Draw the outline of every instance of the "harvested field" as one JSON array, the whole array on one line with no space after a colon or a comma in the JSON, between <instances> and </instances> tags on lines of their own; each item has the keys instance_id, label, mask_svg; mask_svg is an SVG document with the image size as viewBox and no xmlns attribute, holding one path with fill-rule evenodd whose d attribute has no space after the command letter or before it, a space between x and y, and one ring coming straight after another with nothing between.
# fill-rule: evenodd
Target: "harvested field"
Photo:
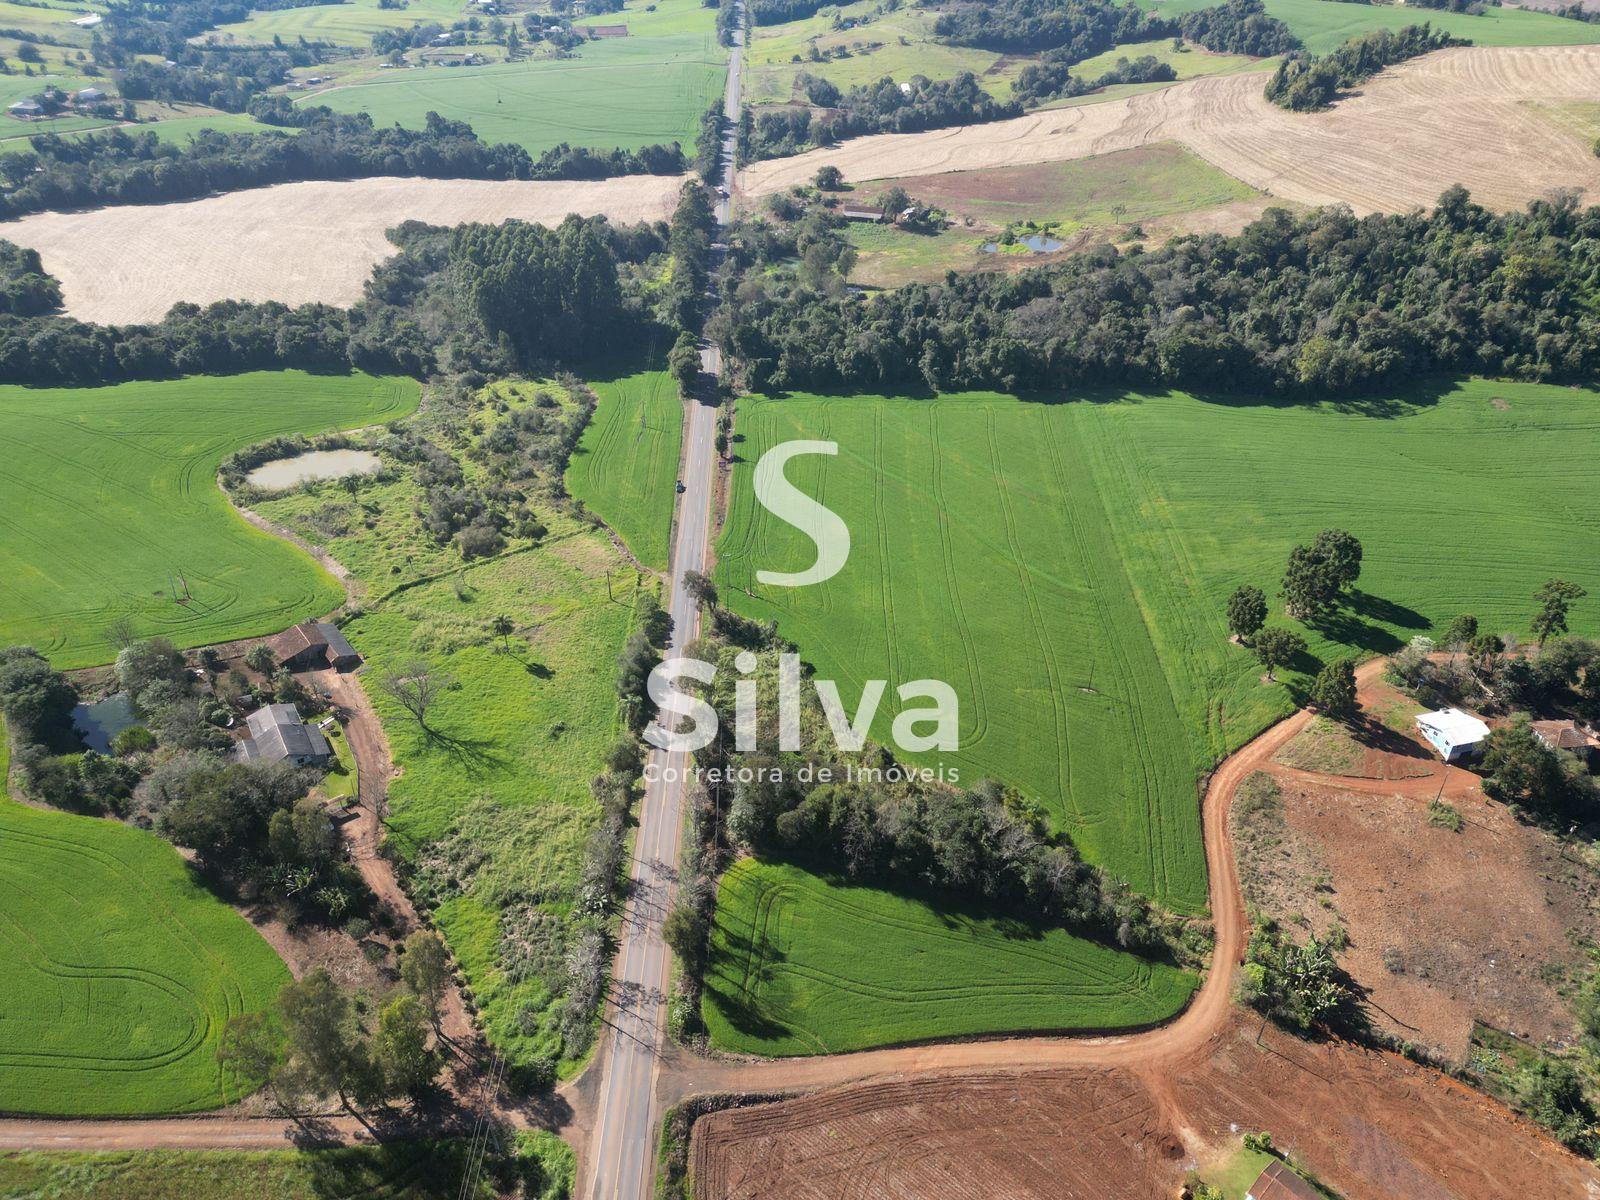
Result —
<instances>
[{"instance_id":1,"label":"harvested field","mask_svg":"<svg viewBox=\"0 0 1600 1200\"><path fill-rule=\"evenodd\" d=\"M5 239L39 250L47 270L61 280L68 313L83 320L107 323L158 320L174 303L230 300L354 303L374 265L394 252L384 231L410 218L441 225L516 218L553 225L569 213L605 215L620 223L668 218L683 180L677 177L635 176L600 181L504 181L391 178L293 183L165 205L112 207L84 212L35 214L0 228Z\"/></svg>"},{"instance_id":2,"label":"harvested field","mask_svg":"<svg viewBox=\"0 0 1600 1200\"><path fill-rule=\"evenodd\" d=\"M1304 1043L1239 1015L1205 1051L1174 1066L1171 1079L1158 1081L1119 1068L980 1073L856 1084L783 1103L715 1114L696 1123L693 1142L693 1175L699 1200L880 1200L922 1197L1081 1200L1143 1200L1174 1195L1188 1167L1237 1142L1237 1130L1269 1129L1276 1143L1346 1196L1389 1200L1558 1200L1600 1195L1600 1174L1492 1101L1395 1056L1334 1044ZM1494 1147L1494 1153L1462 1154L1469 1147Z\"/></svg>"},{"instance_id":3,"label":"harvested field","mask_svg":"<svg viewBox=\"0 0 1600 1200\"><path fill-rule=\"evenodd\" d=\"M1221 170L1275 197L1309 205L1344 202L1360 213L1430 206L1442 191L1459 181L1480 202L1499 209L1517 208L1558 186L1580 186L1600 195L1600 162L1587 139L1534 111L1535 106L1594 100L1600 75L1600 47L1464 48L1438 52L1385 72L1326 113L1294 114L1266 102L1259 75L1202 78L1124 99L1035 113L1014 120L924 133L864 137L833 148L754 165L741 173L740 187L757 196L811 180L819 166L831 162L851 181L977 170L1080 158L1164 140L1178 141Z\"/></svg>"}]
</instances>

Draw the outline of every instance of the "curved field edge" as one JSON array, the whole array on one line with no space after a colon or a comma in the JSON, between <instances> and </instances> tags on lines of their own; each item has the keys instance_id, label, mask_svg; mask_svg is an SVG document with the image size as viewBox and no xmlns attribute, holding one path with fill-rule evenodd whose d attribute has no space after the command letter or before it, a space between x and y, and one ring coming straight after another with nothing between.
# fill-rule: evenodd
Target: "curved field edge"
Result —
<instances>
[{"instance_id":1,"label":"curved field edge","mask_svg":"<svg viewBox=\"0 0 1600 1200\"><path fill-rule=\"evenodd\" d=\"M183 648L273 632L337 606L344 594L333 578L303 551L248 524L229 504L214 480L220 461L240 448L278 436L336 431L387 421L416 410L421 389L414 380L363 375L331 376L285 371L122 384L109 387L39 389L0 385L0 428L13 451L0 475L0 644L31 643L64 669L103 664L115 654L106 628L121 618L130 621L137 636L165 636Z\"/></svg>"},{"instance_id":2,"label":"curved field edge","mask_svg":"<svg viewBox=\"0 0 1600 1200\"><path fill-rule=\"evenodd\" d=\"M1159 1024L1183 1010L1198 983L1194 974L1087 941L1061 930L960 909L943 900L916 898L821 877L795 865L746 859L727 870L720 885L702 1011L714 1046L727 1051L774 1056L813 1055L966 1037L1133 1029Z\"/></svg>"},{"instance_id":3,"label":"curved field edge","mask_svg":"<svg viewBox=\"0 0 1600 1200\"><path fill-rule=\"evenodd\" d=\"M247 1095L253 1084L223 1074L213 1055L228 1018L266 1007L289 978L288 970L256 930L198 883L179 854L150 833L105 820L31 808L0 797L0 942L9 966L0 1004L0 1112L83 1117L151 1115L212 1109Z\"/></svg>"},{"instance_id":4,"label":"curved field edge","mask_svg":"<svg viewBox=\"0 0 1600 1200\"><path fill-rule=\"evenodd\" d=\"M1081 393L1077 403L1036 403L987 393L926 399L804 396L740 401L746 462L737 466L717 570L726 603L752 619L772 619L853 707L866 678L891 683L872 732L888 745L897 683L929 677L947 680L962 699L960 750L905 757L962 769L962 783L991 774L1039 798L1088 859L1177 911L1200 912L1206 900L1196 784L1220 759L1296 707L1292 687L1263 685L1254 658L1226 641L1225 597L1242 582L1275 594L1289 548L1332 524L1351 529L1366 545L1365 571L1350 605L1307 633L1311 652L1284 676L1296 687L1328 657L1387 652L1470 611L1490 630L1525 632L1537 587L1560 572L1591 591L1573 611L1574 631L1593 630L1600 583L1600 529L1588 517L1589 464L1600 447L1600 407L1592 391L1475 381L1426 387L1360 408L1275 406L1238 397L1204 400L1183 394ZM807 589L758 586L754 571L798 569L814 558L812 543L753 502L750 465L776 441L819 437L840 442L839 456L796 458L788 478L844 517L854 537L849 563L836 578Z\"/></svg>"},{"instance_id":5,"label":"curved field edge","mask_svg":"<svg viewBox=\"0 0 1600 1200\"><path fill-rule=\"evenodd\" d=\"M648 371L590 383L599 403L569 462L565 478L568 490L613 529L643 566L663 572L667 567L674 498L673 490L680 461L683 409L675 380L665 371Z\"/></svg>"}]
</instances>

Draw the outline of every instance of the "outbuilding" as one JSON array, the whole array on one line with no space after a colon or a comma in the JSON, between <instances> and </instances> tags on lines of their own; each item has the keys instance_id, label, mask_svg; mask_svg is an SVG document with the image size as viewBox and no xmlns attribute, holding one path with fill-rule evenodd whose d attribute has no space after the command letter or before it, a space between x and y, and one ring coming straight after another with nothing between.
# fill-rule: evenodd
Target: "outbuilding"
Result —
<instances>
[{"instance_id":1,"label":"outbuilding","mask_svg":"<svg viewBox=\"0 0 1600 1200\"><path fill-rule=\"evenodd\" d=\"M1423 713L1416 718L1417 727L1424 737L1440 754L1446 762L1453 762L1476 753L1490 733L1489 726L1480 719L1458 708L1451 707L1432 712Z\"/></svg>"},{"instance_id":2,"label":"outbuilding","mask_svg":"<svg viewBox=\"0 0 1600 1200\"><path fill-rule=\"evenodd\" d=\"M239 744L237 754L243 760L260 760L270 762L290 761L297 765L323 766L334 756L331 747L321 730L305 726L294 705L281 703L266 705L249 715L247 722L251 737Z\"/></svg>"},{"instance_id":3,"label":"outbuilding","mask_svg":"<svg viewBox=\"0 0 1600 1200\"><path fill-rule=\"evenodd\" d=\"M30 118L40 116L45 112L43 106L31 98L25 98L8 106L8 112L15 117Z\"/></svg>"},{"instance_id":4,"label":"outbuilding","mask_svg":"<svg viewBox=\"0 0 1600 1200\"><path fill-rule=\"evenodd\" d=\"M331 667L337 670L350 670L360 665L361 659L340 629L328 622L306 621L269 640L267 644L277 658L291 671L320 669Z\"/></svg>"},{"instance_id":5,"label":"outbuilding","mask_svg":"<svg viewBox=\"0 0 1600 1200\"><path fill-rule=\"evenodd\" d=\"M77 105L89 105L101 103L106 100L106 93L98 88L90 87L82 89L75 93L74 100Z\"/></svg>"},{"instance_id":6,"label":"outbuilding","mask_svg":"<svg viewBox=\"0 0 1600 1200\"><path fill-rule=\"evenodd\" d=\"M1326 1200L1323 1196L1305 1180L1280 1161L1274 1160L1263 1169L1246 1194L1246 1200Z\"/></svg>"},{"instance_id":7,"label":"outbuilding","mask_svg":"<svg viewBox=\"0 0 1600 1200\"><path fill-rule=\"evenodd\" d=\"M884 215L882 210L849 206L845 206L840 209L841 214L846 220L876 222L882 222Z\"/></svg>"}]
</instances>

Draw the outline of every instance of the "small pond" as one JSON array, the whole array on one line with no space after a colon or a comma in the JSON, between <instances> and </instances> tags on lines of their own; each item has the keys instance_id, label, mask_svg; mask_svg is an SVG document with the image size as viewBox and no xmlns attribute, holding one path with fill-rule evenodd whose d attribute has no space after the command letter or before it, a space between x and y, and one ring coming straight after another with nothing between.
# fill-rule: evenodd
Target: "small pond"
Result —
<instances>
[{"instance_id":1,"label":"small pond","mask_svg":"<svg viewBox=\"0 0 1600 1200\"><path fill-rule=\"evenodd\" d=\"M1044 234L1030 234L1016 239L1016 243L1035 253L1050 253L1060 250L1065 246L1066 242ZM989 242L982 247L985 252L996 253L1001 249L999 243Z\"/></svg>"},{"instance_id":2,"label":"small pond","mask_svg":"<svg viewBox=\"0 0 1600 1200\"><path fill-rule=\"evenodd\" d=\"M120 732L140 723L133 710L131 698L127 692L119 692L93 705L79 704L73 708L72 718L74 728L88 748L109 756L112 741Z\"/></svg>"},{"instance_id":3,"label":"small pond","mask_svg":"<svg viewBox=\"0 0 1600 1200\"><path fill-rule=\"evenodd\" d=\"M381 461L375 453L357 448L308 452L292 457L268 461L248 473L247 481L251 486L264 491L278 491L290 489L307 480L325 480L360 474L374 474L381 468Z\"/></svg>"}]
</instances>

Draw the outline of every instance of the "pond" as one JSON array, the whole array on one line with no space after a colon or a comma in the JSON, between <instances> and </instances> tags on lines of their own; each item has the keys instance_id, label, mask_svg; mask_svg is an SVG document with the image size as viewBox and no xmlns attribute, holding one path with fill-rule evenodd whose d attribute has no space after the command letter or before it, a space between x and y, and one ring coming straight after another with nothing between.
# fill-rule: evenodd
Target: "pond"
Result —
<instances>
[{"instance_id":1,"label":"pond","mask_svg":"<svg viewBox=\"0 0 1600 1200\"><path fill-rule=\"evenodd\" d=\"M120 732L140 723L134 712L130 695L126 692L119 692L93 705L77 704L72 711L73 726L87 747L101 754L110 755L112 741Z\"/></svg>"},{"instance_id":2,"label":"pond","mask_svg":"<svg viewBox=\"0 0 1600 1200\"><path fill-rule=\"evenodd\" d=\"M1016 243L1035 253L1050 253L1060 250L1065 246L1065 242L1045 234L1030 234L1016 239ZM984 252L997 253L1002 248L995 241L983 245Z\"/></svg>"},{"instance_id":3,"label":"pond","mask_svg":"<svg viewBox=\"0 0 1600 1200\"><path fill-rule=\"evenodd\" d=\"M381 461L376 454L365 450L342 449L308 452L292 457L268 461L248 473L247 481L251 486L264 491L278 491L290 489L307 480L325 480L360 474L374 474L381 468Z\"/></svg>"}]
</instances>

